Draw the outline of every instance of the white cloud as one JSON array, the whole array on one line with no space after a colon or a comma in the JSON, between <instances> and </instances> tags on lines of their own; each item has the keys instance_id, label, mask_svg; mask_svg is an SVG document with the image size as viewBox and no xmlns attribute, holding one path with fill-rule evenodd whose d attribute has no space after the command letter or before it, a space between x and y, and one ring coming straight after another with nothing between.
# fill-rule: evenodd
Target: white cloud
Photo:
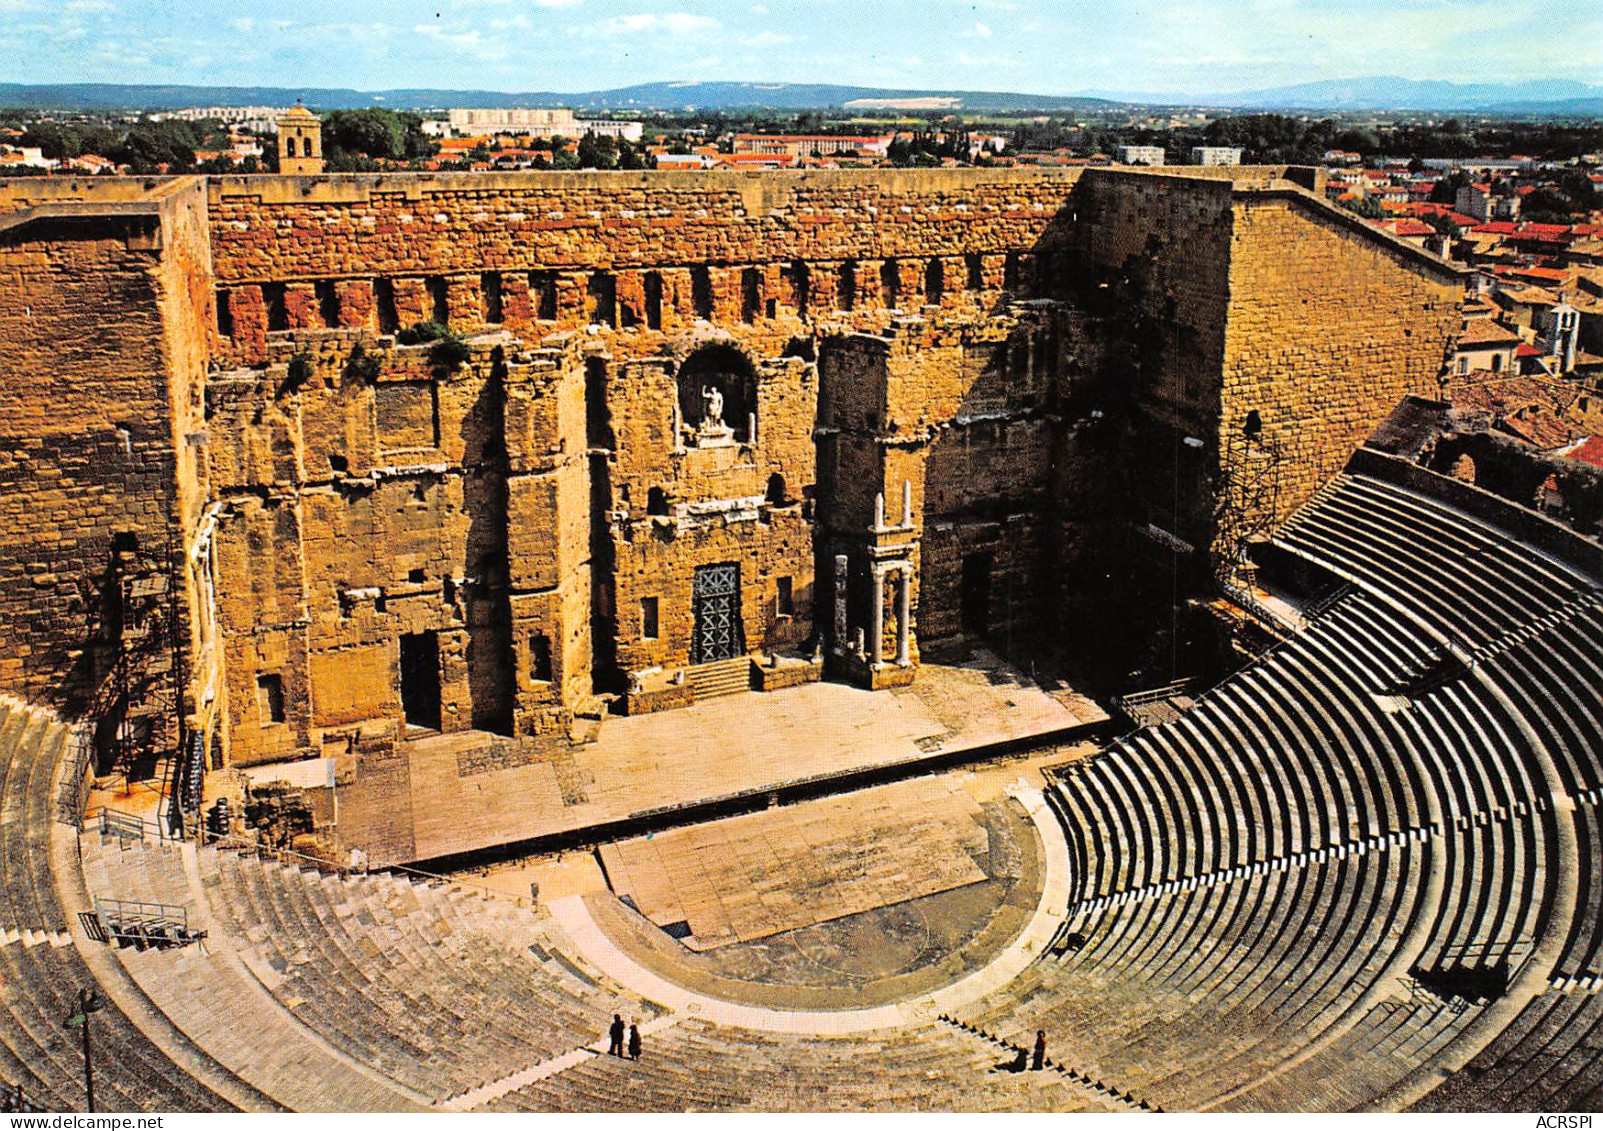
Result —
<instances>
[{"instance_id":1,"label":"white cloud","mask_svg":"<svg viewBox=\"0 0 1603 1131\"><path fill-rule=\"evenodd\" d=\"M716 19L682 11L665 13L639 13L614 16L600 22L569 29L570 34L608 38L645 33L655 33L678 36L717 31L723 26Z\"/></svg>"},{"instance_id":2,"label":"white cloud","mask_svg":"<svg viewBox=\"0 0 1603 1131\"><path fill-rule=\"evenodd\" d=\"M794 42L796 37L789 34L767 31L762 31L749 36L742 40L743 45L750 47L771 47Z\"/></svg>"},{"instance_id":3,"label":"white cloud","mask_svg":"<svg viewBox=\"0 0 1603 1131\"><path fill-rule=\"evenodd\" d=\"M977 21L972 28L966 30L963 34L966 38L977 39L989 39L993 35L991 28L983 22Z\"/></svg>"},{"instance_id":4,"label":"white cloud","mask_svg":"<svg viewBox=\"0 0 1603 1131\"><path fill-rule=\"evenodd\" d=\"M952 58L955 63L962 66L998 68L1015 68L1021 65L1018 59L1001 56L977 56L964 52L960 52Z\"/></svg>"},{"instance_id":5,"label":"white cloud","mask_svg":"<svg viewBox=\"0 0 1603 1131\"><path fill-rule=\"evenodd\" d=\"M760 17L769 15L769 8L764 4L752 4L748 9L749 14Z\"/></svg>"}]
</instances>

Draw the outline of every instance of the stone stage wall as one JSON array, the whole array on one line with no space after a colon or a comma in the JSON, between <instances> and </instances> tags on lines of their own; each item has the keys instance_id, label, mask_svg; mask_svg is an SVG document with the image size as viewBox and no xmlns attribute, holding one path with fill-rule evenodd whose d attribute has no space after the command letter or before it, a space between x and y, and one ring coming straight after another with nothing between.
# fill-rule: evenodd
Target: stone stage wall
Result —
<instances>
[{"instance_id":1,"label":"stone stage wall","mask_svg":"<svg viewBox=\"0 0 1603 1131\"><path fill-rule=\"evenodd\" d=\"M1215 558L1302 500L1404 393L1430 390L1454 329L1461 282L1455 270L1331 208L1278 170L1026 170L699 174L588 173L258 177L10 185L0 197L7 365L0 409L10 523L0 549L0 689L45 695L95 683L82 658L103 637L104 573L114 537L174 527L192 565L178 581L192 615L186 711L225 701L227 757L240 763L385 750L405 725L523 735L561 732L597 691L618 691L639 708L688 702L686 670L727 653L814 679L820 670L878 687L910 680L924 652L960 654L980 640L1006 649L1043 635L1073 644L1075 603L1096 599L1098 547L1151 522ZM405 344L397 333L431 320L465 341ZM697 594L714 574L734 583L723 601ZM117 423L127 417L139 466L129 467ZM1272 495L1241 485L1274 464Z\"/></svg>"}]
</instances>

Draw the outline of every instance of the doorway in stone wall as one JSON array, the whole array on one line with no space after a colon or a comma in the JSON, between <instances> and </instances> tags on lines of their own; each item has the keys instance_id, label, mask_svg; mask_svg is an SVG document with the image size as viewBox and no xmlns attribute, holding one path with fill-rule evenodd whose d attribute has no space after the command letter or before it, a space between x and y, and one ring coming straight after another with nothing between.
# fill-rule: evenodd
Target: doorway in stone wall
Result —
<instances>
[{"instance_id":1,"label":"doorway in stone wall","mask_svg":"<svg viewBox=\"0 0 1603 1131\"><path fill-rule=\"evenodd\" d=\"M402 706L407 725L435 730L441 728L441 693L438 639L437 632L426 632L402 635L400 639L400 669Z\"/></svg>"},{"instance_id":2,"label":"doorway in stone wall","mask_svg":"<svg viewBox=\"0 0 1603 1131\"><path fill-rule=\"evenodd\" d=\"M960 605L961 627L964 635L972 639L983 639L988 635L990 624L992 557L991 552L976 552L963 555L960 592Z\"/></svg>"},{"instance_id":3,"label":"doorway in stone wall","mask_svg":"<svg viewBox=\"0 0 1603 1131\"><path fill-rule=\"evenodd\" d=\"M723 563L697 567L694 572L692 599L694 621L691 654L691 664L703 664L732 658L742 653L740 614L740 583L738 563Z\"/></svg>"}]
</instances>

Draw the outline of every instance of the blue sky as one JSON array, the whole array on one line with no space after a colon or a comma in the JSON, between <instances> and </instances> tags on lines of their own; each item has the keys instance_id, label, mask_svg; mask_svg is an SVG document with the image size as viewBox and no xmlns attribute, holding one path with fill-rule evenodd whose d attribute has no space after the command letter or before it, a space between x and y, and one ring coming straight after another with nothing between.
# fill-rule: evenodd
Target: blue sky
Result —
<instances>
[{"instance_id":1,"label":"blue sky","mask_svg":"<svg viewBox=\"0 0 1603 1131\"><path fill-rule=\"evenodd\" d=\"M1169 93L1223 92L1320 79L1387 74L1461 81L1509 81L1544 77L1603 82L1603 4L1596 0L839 0L728 2L709 0L281 0L269 4L242 0L0 0L0 81L180 83L581 91L659 80L755 80L1074 93L1093 89Z\"/></svg>"}]
</instances>

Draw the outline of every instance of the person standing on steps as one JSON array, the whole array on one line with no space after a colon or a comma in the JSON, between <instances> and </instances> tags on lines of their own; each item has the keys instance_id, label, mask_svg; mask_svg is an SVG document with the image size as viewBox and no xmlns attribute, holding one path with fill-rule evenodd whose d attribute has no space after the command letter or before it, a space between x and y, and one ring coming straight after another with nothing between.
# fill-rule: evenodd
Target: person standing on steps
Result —
<instances>
[{"instance_id":1,"label":"person standing on steps","mask_svg":"<svg viewBox=\"0 0 1603 1131\"><path fill-rule=\"evenodd\" d=\"M1032 1070L1042 1070L1045 1065L1047 1041L1044 1030L1038 1030L1036 1036L1033 1052Z\"/></svg>"},{"instance_id":2,"label":"person standing on steps","mask_svg":"<svg viewBox=\"0 0 1603 1131\"><path fill-rule=\"evenodd\" d=\"M624 1054L624 1048L625 1026L620 1015L615 1014L609 1029L609 1036L610 1040L608 1053L622 1058Z\"/></svg>"},{"instance_id":3,"label":"person standing on steps","mask_svg":"<svg viewBox=\"0 0 1603 1131\"><path fill-rule=\"evenodd\" d=\"M631 1022L628 1029L627 1049L629 1059L637 1062L640 1058L642 1046L640 1033L637 1023Z\"/></svg>"}]
</instances>

